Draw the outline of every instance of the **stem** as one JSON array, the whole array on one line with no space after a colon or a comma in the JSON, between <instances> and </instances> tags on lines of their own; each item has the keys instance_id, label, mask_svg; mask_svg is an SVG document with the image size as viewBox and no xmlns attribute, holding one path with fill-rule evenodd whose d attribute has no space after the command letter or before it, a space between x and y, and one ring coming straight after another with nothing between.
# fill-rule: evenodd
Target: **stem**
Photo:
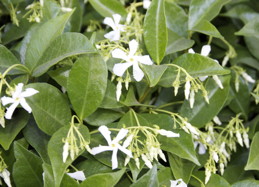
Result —
<instances>
[{"instance_id":1,"label":"stem","mask_svg":"<svg viewBox=\"0 0 259 187\"><path fill-rule=\"evenodd\" d=\"M21 64L15 64L11 66L3 73L2 77L4 78L10 70L11 70L16 67L21 66L23 68L30 74L30 70L25 66Z\"/></svg>"},{"instance_id":2,"label":"stem","mask_svg":"<svg viewBox=\"0 0 259 187\"><path fill-rule=\"evenodd\" d=\"M134 113L133 114L138 126L141 126L139 122L138 118L134 110L132 109L130 110Z\"/></svg>"},{"instance_id":3,"label":"stem","mask_svg":"<svg viewBox=\"0 0 259 187\"><path fill-rule=\"evenodd\" d=\"M197 177L193 175L190 175L199 182L200 182L201 186L204 187L205 187L205 184Z\"/></svg>"},{"instance_id":4,"label":"stem","mask_svg":"<svg viewBox=\"0 0 259 187\"><path fill-rule=\"evenodd\" d=\"M166 104L158 106L157 109L163 108L174 105L181 104L184 102L182 101L178 101L176 102L166 103Z\"/></svg>"},{"instance_id":5,"label":"stem","mask_svg":"<svg viewBox=\"0 0 259 187\"><path fill-rule=\"evenodd\" d=\"M139 100L140 104L141 103L144 101L148 94L151 89L152 88L147 88L145 91L145 92L141 97Z\"/></svg>"}]
</instances>

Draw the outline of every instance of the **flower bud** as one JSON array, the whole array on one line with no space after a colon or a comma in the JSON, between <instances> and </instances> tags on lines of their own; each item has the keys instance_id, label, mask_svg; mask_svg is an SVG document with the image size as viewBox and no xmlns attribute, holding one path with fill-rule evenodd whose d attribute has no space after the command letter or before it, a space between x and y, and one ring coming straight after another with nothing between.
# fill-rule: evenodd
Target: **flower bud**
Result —
<instances>
[{"instance_id":1,"label":"flower bud","mask_svg":"<svg viewBox=\"0 0 259 187\"><path fill-rule=\"evenodd\" d=\"M238 130L236 133L236 137L239 144L243 147L243 140L240 132Z\"/></svg>"}]
</instances>

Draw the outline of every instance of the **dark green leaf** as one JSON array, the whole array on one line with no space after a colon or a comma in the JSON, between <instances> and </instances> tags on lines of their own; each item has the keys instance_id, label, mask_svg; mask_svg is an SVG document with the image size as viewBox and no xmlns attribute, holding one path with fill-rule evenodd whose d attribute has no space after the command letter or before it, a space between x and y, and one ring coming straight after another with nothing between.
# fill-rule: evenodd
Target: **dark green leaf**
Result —
<instances>
[{"instance_id":1,"label":"dark green leaf","mask_svg":"<svg viewBox=\"0 0 259 187\"><path fill-rule=\"evenodd\" d=\"M233 185L230 186L232 187L258 187L259 185L259 181L258 180L248 179L247 180L241 181L238 182L233 184Z\"/></svg>"},{"instance_id":2,"label":"dark green leaf","mask_svg":"<svg viewBox=\"0 0 259 187\"><path fill-rule=\"evenodd\" d=\"M150 170L137 181L131 185L129 186L132 187L144 187L142 186L158 187L159 185L157 174L157 167L155 164Z\"/></svg>"},{"instance_id":3,"label":"dark green leaf","mask_svg":"<svg viewBox=\"0 0 259 187\"><path fill-rule=\"evenodd\" d=\"M252 141L249 155L249 160L248 158L247 164L245 168L245 170L259 170L259 157L258 153L259 145L259 132L257 132L254 136Z\"/></svg>"},{"instance_id":4,"label":"dark green leaf","mask_svg":"<svg viewBox=\"0 0 259 187\"><path fill-rule=\"evenodd\" d=\"M23 147L22 145L15 141L14 146L14 153L16 158L16 162L14 163L13 170L13 176L16 186L26 187L27 186L43 186L42 175L43 171L42 166L42 160L37 156Z\"/></svg>"},{"instance_id":5,"label":"dark green leaf","mask_svg":"<svg viewBox=\"0 0 259 187\"><path fill-rule=\"evenodd\" d=\"M147 76L148 78L150 87L154 87L159 81L163 74L167 68L167 66L165 65L151 65L147 66L143 66L142 68Z\"/></svg>"},{"instance_id":6,"label":"dark green leaf","mask_svg":"<svg viewBox=\"0 0 259 187\"><path fill-rule=\"evenodd\" d=\"M254 20L249 21L242 29L235 33L236 35L249 36L255 37L259 39L259 21L256 19L252 19Z\"/></svg>"},{"instance_id":7,"label":"dark green leaf","mask_svg":"<svg viewBox=\"0 0 259 187\"><path fill-rule=\"evenodd\" d=\"M74 109L80 119L83 119L91 114L98 108L101 103L104 96L107 84L107 68L105 63L102 59L100 55L96 54L94 55L84 56L78 59L71 70L68 81L67 89L68 93L70 99Z\"/></svg>"},{"instance_id":8,"label":"dark green leaf","mask_svg":"<svg viewBox=\"0 0 259 187\"><path fill-rule=\"evenodd\" d=\"M83 35L79 33L64 33L55 39L46 50L43 54L43 55L39 60L37 64L36 63L37 67L33 70L33 76L37 77L41 75L47 71L50 67L56 64L60 61L68 57L87 53L92 53L96 52L89 40Z\"/></svg>"},{"instance_id":9,"label":"dark green leaf","mask_svg":"<svg viewBox=\"0 0 259 187\"><path fill-rule=\"evenodd\" d=\"M40 92L28 98L27 100L32 109L32 112L35 119L39 128L44 132L47 134L51 135L55 132L60 128L68 124L71 118L71 113L68 102L66 98L58 89L51 85L46 83L35 83L27 85L28 88L34 88L34 89L39 91Z\"/></svg>"},{"instance_id":10,"label":"dark green leaf","mask_svg":"<svg viewBox=\"0 0 259 187\"><path fill-rule=\"evenodd\" d=\"M230 187L230 184L222 177L218 175L214 174L212 174L210 179L208 183L207 182L206 187L220 187L218 186L223 187Z\"/></svg>"},{"instance_id":11,"label":"dark green leaf","mask_svg":"<svg viewBox=\"0 0 259 187\"><path fill-rule=\"evenodd\" d=\"M164 5L164 0L153 0L145 16L144 25L144 39L147 50L154 61L158 64L161 62L165 54L167 43L167 38L168 40L167 34L167 30L165 14Z\"/></svg>"}]
</instances>

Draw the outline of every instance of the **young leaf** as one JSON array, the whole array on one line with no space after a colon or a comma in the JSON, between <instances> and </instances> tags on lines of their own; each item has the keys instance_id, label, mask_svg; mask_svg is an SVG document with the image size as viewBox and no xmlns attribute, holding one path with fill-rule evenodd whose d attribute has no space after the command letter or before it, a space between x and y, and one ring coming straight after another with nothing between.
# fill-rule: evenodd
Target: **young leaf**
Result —
<instances>
[{"instance_id":1,"label":"young leaf","mask_svg":"<svg viewBox=\"0 0 259 187\"><path fill-rule=\"evenodd\" d=\"M43 186L42 175L43 171L42 166L42 160L37 156L23 147L22 145L15 141L14 146L14 152L16 160L13 167L13 176L16 186Z\"/></svg>"},{"instance_id":2,"label":"young leaf","mask_svg":"<svg viewBox=\"0 0 259 187\"><path fill-rule=\"evenodd\" d=\"M107 68L105 63L102 59L100 55L95 54L93 55L84 56L78 59L71 70L68 81L67 89L70 100L75 111L80 119L83 119L91 114L98 108L101 103L104 96L107 84Z\"/></svg>"},{"instance_id":3,"label":"young leaf","mask_svg":"<svg viewBox=\"0 0 259 187\"><path fill-rule=\"evenodd\" d=\"M28 88L34 88L34 89L39 91L39 93L27 98L28 104L31 106L33 115L36 121L39 128L44 132L49 135L51 135L55 132L60 128L68 124L71 118L71 113L69 105L67 100L65 96L55 87L49 84L45 83L35 83L27 85Z\"/></svg>"},{"instance_id":4,"label":"young leaf","mask_svg":"<svg viewBox=\"0 0 259 187\"><path fill-rule=\"evenodd\" d=\"M50 67L56 64L60 61L70 56L73 56L88 53L92 53L96 52L96 51L88 39L83 35L79 33L65 33L56 38L50 45L43 54L42 58L40 59L36 65L35 69L33 69L33 71L32 75L36 77L40 76L41 75L47 71Z\"/></svg>"},{"instance_id":5,"label":"young leaf","mask_svg":"<svg viewBox=\"0 0 259 187\"><path fill-rule=\"evenodd\" d=\"M102 15L104 17L112 17L113 14L120 14L122 16L126 16L127 13L123 6L119 1L115 0L89 0L90 4L96 9L98 13Z\"/></svg>"},{"instance_id":6,"label":"young leaf","mask_svg":"<svg viewBox=\"0 0 259 187\"><path fill-rule=\"evenodd\" d=\"M242 29L235 33L237 35L247 36L251 36L255 37L259 39L259 21L256 19L249 21Z\"/></svg>"},{"instance_id":7,"label":"young leaf","mask_svg":"<svg viewBox=\"0 0 259 187\"><path fill-rule=\"evenodd\" d=\"M167 34L167 30L164 6L164 0L153 0L150 7L147 12L145 16L144 25L144 39L146 47L150 55L154 61L158 64L161 62L165 54L167 43L167 38L168 40Z\"/></svg>"}]
</instances>

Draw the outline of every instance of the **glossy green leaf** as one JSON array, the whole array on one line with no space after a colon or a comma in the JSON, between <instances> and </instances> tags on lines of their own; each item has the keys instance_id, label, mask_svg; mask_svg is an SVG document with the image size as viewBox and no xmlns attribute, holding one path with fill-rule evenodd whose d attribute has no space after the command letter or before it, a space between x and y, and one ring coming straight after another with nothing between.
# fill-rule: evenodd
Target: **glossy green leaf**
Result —
<instances>
[{"instance_id":1,"label":"glossy green leaf","mask_svg":"<svg viewBox=\"0 0 259 187\"><path fill-rule=\"evenodd\" d=\"M65 174L62 180L60 187L79 187L80 186L78 182L74 179L69 176L70 175Z\"/></svg>"},{"instance_id":2,"label":"glossy green leaf","mask_svg":"<svg viewBox=\"0 0 259 187\"><path fill-rule=\"evenodd\" d=\"M210 179L208 183L207 182L206 187L220 187L218 186L223 187L230 187L231 185L221 176L216 174L212 174Z\"/></svg>"},{"instance_id":3,"label":"glossy green leaf","mask_svg":"<svg viewBox=\"0 0 259 187\"><path fill-rule=\"evenodd\" d=\"M122 176L125 172L125 169L123 169L116 172L106 173L101 173L93 175L89 177L83 182L81 183L80 187L91 187L97 185L99 186L97 187L109 187L114 186L118 183Z\"/></svg>"},{"instance_id":4,"label":"glossy green leaf","mask_svg":"<svg viewBox=\"0 0 259 187\"><path fill-rule=\"evenodd\" d=\"M71 68L72 67L61 67L63 68L59 68L48 72L48 76L49 74L51 78L55 80L58 84L66 89L67 89L67 82Z\"/></svg>"},{"instance_id":5,"label":"glossy green leaf","mask_svg":"<svg viewBox=\"0 0 259 187\"><path fill-rule=\"evenodd\" d=\"M96 52L96 51L88 39L83 35L79 33L65 33L56 38L50 45L43 54L42 58L38 60L37 66L33 71L33 76L37 77L41 75L46 72L49 68L65 58L72 56L88 53L92 53Z\"/></svg>"},{"instance_id":6,"label":"glossy green leaf","mask_svg":"<svg viewBox=\"0 0 259 187\"><path fill-rule=\"evenodd\" d=\"M242 29L235 33L237 35L247 36L251 36L255 37L259 39L259 21L256 19L252 19L254 20L249 21Z\"/></svg>"},{"instance_id":7,"label":"glossy green leaf","mask_svg":"<svg viewBox=\"0 0 259 187\"><path fill-rule=\"evenodd\" d=\"M169 167L165 167L160 169L159 170L157 173L159 182L159 186L170 186L170 180L174 179L173 178L173 175L170 168Z\"/></svg>"},{"instance_id":8,"label":"glossy green leaf","mask_svg":"<svg viewBox=\"0 0 259 187\"><path fill-rule=\"evenodd\" d=\"M193 169L195 168L195 164L187 160L181 158L173 154L168 154L170 166L174 176L177 179L181 178L187 185L191 177Z\"/></svg>"},{"instance_id":9,"label":"glossy green leaf","mask_svg":"<svg viewBox=\"0 0 259 187\"><path fill-rule=\"evenodd\" d=\"M178 35L183 37L187 37L188 35L188 17L186 14L186 13L183 8L178 5L173 1L165 1L165 12L166 18L167 28L172 31ZM170 33L167 34L170 35ZM168 43L170 43L169 40Z\"/></svg>"},{"instance_id":10,"label":"glossy green leaf","mask_svg":"<svg viewBox=\"0 0 259 187\"><path fill-rule=\"evenodd\" d=\"M224 38L220 33L216 27L208 21L206 20L203 21L194 27L192 30L198 32L208 35L212 37L223 39Z\"/></svg>"},{"instance_id":11,"label":"glossy green leaf","mask_svg":"<svg viewBox=\"0 0 259 187\"><path fill-rule=\"evenodd\" d=\"M245 37L245 41L248 48L252 55L256 57L257 59L258 61L259 59L259 54L258 52L259 48L258 44L259 42L259 38L253 37L249 37L245 36L244 39Z\"/></svg>"},{"instance_id":12,"label":"glossy green leaf","mask_svg":"<svg viewBox=\"0 0 259 187\"><path fill-rule=\"evenodd\" d=\"M163 74L167 68L167 66L165 65L151 65L149 66L143 66L142 68L146 75L147 75L149 82L150 87L154 87L159 81Z\"/></svg>"},{"instance_id":13,"label":"glossy green leaf","mask_svg":"<svg viewBox=\"0 0 259 187\"><path fill-rule=\"evenodd\" d=\"M245 170L259 170L259 157L258 153L259 145L259 132L257 132L254 136L252 141L249 155L249 160L248 158L247 164L245 168Z\"/></svg>"},{"instance_id":14,"label":"glossy green leaf","mask_svg":"<svg viewBox=\"0 0 259 187\"><path fill-rule=\"evenodd\" d=\"M26 127L25 129L24 127L23 133L26 140L37 152L45 163L50 163L49 158L47 152L47 145L50 138L50 137L43 132L38 128L36 123L34 119L32 118L31 117Z\"/></svg>"},{"instance_id":15,"label":"glossy green leaf","mask_svg":"<svg viewBox=\"0 0 259 187\"><path fill-rule=\"evenodd\" d=\"M0 143L5 150L8 150L11 144L20 131L25 127L28 121L29 117L29 116L26 111L22 110L23 111L19 110L16 112L15 112L11 120L6 120L5 128L4 129L1 125L0 128Z\"/></svg>"},{"instance_id":16,"label":"glossy green leaf","mask_svg":"<svg viewBox=\"0 0 259 187\"><path fill-rule=\"evenodd\" d=\"M16 186L43 186L42 175L43 171L42 166L42 160L37 156L33 153L24 148L22 145L15 141L14 146L14 152L16 160L13 167L13 176Z\"/></svg>"},{"instance_id":17,"label":"glossy green leaf","mask_svg":"<svg viewBox=\"0 0 259 187\"><path fill-rule=\"evenodd\" d=\"M51 85L46 83L32 83L34 84L30 84L26 87L30 88L34 88L34 89L39 91L39 93L27 98L28 104L31 106L33 115L39 128L44 132L47 134L51 135L55 132L60 128L68 124L71 118L71 113L69 105L67 99L58 89Z\"/></svg>"},{"instance_id":18,"label":"glossy green leaf","mask_svg":"<svg viewBox=\"0 0 259 187\"><path fill-rule=\"evenodd\" d=\"M55 182L52 169L51 165L47 164L48 163L43 163L42 165L44 173L43 179L44 183L44 187L55 187Z\"/></svg>"},{"instance_id":19,"label":"glossy green leaf","mask_svg":"<svg viewBox=\"0 0 259 187\"><path fill-rule=\"evenodd\" d=\"M62 33L66 23L73 12L70 12L65 14L58 17L52 19L44 23L34 27L28 32L23 41L22 60L29 69L31 70L35 67L42 56L43 56L44 52L49 46L54 39Z\"/></svg>"},{"instance_id":20,"label":"glossy green leaf","mask_svg":"<svg viewBox=\"0 0 259 187\"><path fill-rule=\"evenodd\" d=\"M4 46L0 44L0 73L2 73L3 74L5 70L6 70L11 66L15 64L20 64L20 62L18 60L11 51L10 51ZM9 74L14 74L26 72L25 70L21 71L14 70L17 69L18 67L16 68L15 69L10 71ZM22 70L20 67L19 70L21 69Z\"/></svg>"},{"instance_id":21,"label":"glossy green leaf","mask_svg":"<svg viewBox=\"0 0 259 187\"><path fill-rule=\"evenodd\" d=\"M233 187L258 187L259 185L259 181L258 180L248 179L246 180L245 180L237 182L230 186Z\"/></svg>"},{"instance_id":22,"label":"glossy green leaf","mask_svg":"<svg viewBox=\"0 0 259 187\"><path fill-rule=\"evenodd\" d=\"M90 4L96 9L98 13L102 15L104 17L112 17L113 14L120 14L122 16L126 16L127 13L123 6L119 1L115 0L89 0Z\"/></svg>"},{"instance_id":23,"label":"glossy green leaf","mask_svg":"<svg viewBox=\"0 0 259 187\"><path fill-rule=\"evenodd\" d=\"M113 122L118 119L122 116L122 114L121 112L105 109L99 109L85 119L84 120L88 123L94 126L97 126L106 125Z\"/></svg>"},{"instance_id":24,"label":"glossy green leaf","mask_svg":"<svg viewBox=\"0 0 259 187\"><path fill-rule=\"evenodd\" d=\"M158 64L161 62L165 54L167 43L167 30L165 14L164 5L164 0L153 0L145 16L144 25L144 39L147 50L154 61Z\"/></svg>"},{"instance_id":25,"label":"glossy green leaf","mask_svg":"<svg viewBox=\"0 0 259 187\"><path fill-rule=\"evenodd\" d=\"M229 74L230 72L231 71L225 69L212 59L198 54L191 54L187 53L183 55L182 55L173 61L173 64L175 64L185 69L191 76L196 77L204 76L219 75ZM177 73L178 68L169 65L169 66L163 75L158 84L164 87L171 87L174 80L175 80ZM185 77L183 73L182 75L184 77Z\"/></svg>"},{"instance_id":26,"label":"glossy green leaf","mask_svg":"<svg viewBox=\"0 0 259 187\"><path fill-rule=\"evenodd\" d=\"M137 181L131 185L129 186L132 187L140 187L147 186L158 187L159 185L157 174L157 167L155 164L150 170Z\"/></svg>"},{"instance_id":27,"label":"glossy green leaf","mask_svg":"<svg viewBox=\"0 0 259 187\"><path fill-rule=\"evenodd\" d=\"M71 126L67 125L58 130L51 138L48 144L48 152L51 163L54 178L55 182L55 187L61 186L60 185L60 184L65 173L67 168L73 161L69 156L64 164L62 155L63 151L63 145L64 147L63 139L68 136L67 135L70 128L70 127ZM86 142L90 142L90 137L89 132L87 127L83 125L79 125L78 128L79 131L84 138ZM76 155L76 157L83 153L80 150L79 155ZM77 138L79 136L75 135L76 139ZM74 124L77 125L79 124Z\"/></svg>"},{"instance_id":28,"label":"glossy green leaf","mask_svg":"<svg viewBox=\"0 0 259 187\"><path fill-rule=\"evenodd\" d=\"M224 77L220 77L220 79L224 88L225 89L220 89L213 79L210 79L206 82L205 87L208 93L208 96L210 104L206 103L203 96L200 94L196 94L195 101L193 108L190 108L190 106L189 102L185 100L184 103L181 108L180 113L182 116L188 118L188 121L193 125L198 127L202 127L204 126L213 119L223 107L227 99L229 93L230 87L229 83L230 79L230 76L222 76Z\"/></svg>"},{"instance_id":29,"label":"glossy green leaf","mask_svg":"<svg viewBox=\"0 0 259 187\"><path fill-rule=\"evenodd\" d=\"M192 0L190 5L189 16L188 26L189 30L192 30L195 26L199 24L203 21L205 20L210 21L219 14L220 11L222 7L230 1L231 0ZM201 11L202 10L204 11Z\"/></svg>"},{"instance_id":30,"label":"glossy green leaf","mask_svg":"<svg viewBox=\"0 0 259 187\"><path fill-rule=\"evenodd\" d=\"M74 65L70 73L68 81L67 89L70 100L75 111L80 119L83 119L91 114L98 108L101 103L104 96L107 84L107 68L105 63L102 59L100 55L96 54L94 55L84 56L78 59Z\"/></svg>"}]
</instances>

